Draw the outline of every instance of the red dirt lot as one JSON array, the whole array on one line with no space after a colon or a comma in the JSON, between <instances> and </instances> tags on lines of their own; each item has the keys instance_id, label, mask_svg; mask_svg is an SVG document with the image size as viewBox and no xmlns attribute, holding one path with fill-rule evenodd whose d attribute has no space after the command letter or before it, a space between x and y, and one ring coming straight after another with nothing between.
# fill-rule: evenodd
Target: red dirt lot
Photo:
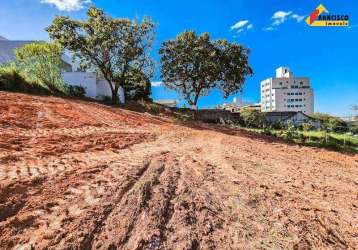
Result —
<instances>
[{"instance_id":1,"label":"red dirt lot","mask_svg":"<svg viewBox=\"0 0 358 250\"><path fill-rule=\"evenodd\" d=\"M193 123L190 127L171 122L170 118L150 115L83 101L0 92L0 249L358 249L358 156L294 145L232 129Z\"/></svg>"}]
</instances>

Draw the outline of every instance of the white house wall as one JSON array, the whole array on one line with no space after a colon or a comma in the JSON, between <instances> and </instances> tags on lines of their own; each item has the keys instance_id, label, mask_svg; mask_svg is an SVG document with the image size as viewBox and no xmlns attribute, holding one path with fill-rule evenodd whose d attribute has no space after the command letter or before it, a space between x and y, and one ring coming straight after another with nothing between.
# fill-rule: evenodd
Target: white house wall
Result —
<instances>
[{"instance_id":1,"label":"white house wall","mask_svg":"<svg viewBox=\"0 0 358 250\"><path fill-rule=\"evenodd\" d=\"M111 97L112 95L110 87L108 83L105 79L98 79L97 82L97 94L99 98L105 96L109 96ZM118 91L118 96L121 103L124 103L125 101L125 97L123 88L120 87Z\"/></svg>"},{"instance_id":2,"label":"white house wall","mask_svg":"<svg viewBox=\"0 0 358 250\"><path fill-rule=\"evenodd\" d=\"M105 79L97 78L96 73L86 72L63 72L62 74L65 82L70 85L76 86L80 86L84 88L86 92L86 96L96 99L101 99L105 96L111 97L112 95L110 87L108 83ZM118 92L119 99L121 103L125 102L124 90L121 87Z\"/></svg>"},{"instance_id":3,"label":"white house wall","mask_svg":"<svg viewBox=\"0 0 358 250\"><path fill-rule=\"evenodd\" d=\"M86 92L86 97L96 98L97 94L97 90L96 83L97 82L95 73L85 72L64 72L63 74L63 78L66 83L70 85L76 86L80 86L84 88Z\"/></svg>"}]
</instances>

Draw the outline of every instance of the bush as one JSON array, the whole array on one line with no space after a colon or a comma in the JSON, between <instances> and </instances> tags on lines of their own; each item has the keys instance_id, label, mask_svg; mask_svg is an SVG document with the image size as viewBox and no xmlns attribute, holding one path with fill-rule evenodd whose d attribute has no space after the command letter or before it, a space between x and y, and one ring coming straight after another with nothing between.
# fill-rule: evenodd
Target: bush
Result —
<instances>
[{"instance_id":1,"label":"bush","mask_svg":"<svg viewBox=\"0 0 358 250\"><path fill-rule=\"evenodd\" d=\"M24 82L26 82L26 81L23 76L21 76L18 70L13 66L6 66L8 67L4 67L0 68L0 89L3 90L8 90L17 91L15 90L21 91L23 88Z\"/></svg>"},{"instance_id":2,"label":"bush","mask_svg":"<svg viewBox=\"0 0 358 250\"><path fill-rule=\"evenodd\" d=\"M270 127L265 127L262 132L262 134L269 136L277 136L272 132L272 128Z\"/></svg>"},{"instance_id":3,"label":"bush","mask_svg":"<svg viewBox=\"0 0 358 250\"><path fill-rule=\"evenodd\" d=\"M299 137L298 133L293 123L289 120L287 123L287 130L284 131L282 135L285 139L291 140Z\"/></svg>"},{"instance_id":4,"label":"bush","mask_svg":"<svg viewBox=\"0 0 358 250\"><path fill-rule=\"evenodd\" d=\"M109 96L104 95L100 96L95 97L99 99L104 103L107 104L111 104L112 102L112 97L110 96Z\"/></svg>"},{"instance_id":5,"label":"bush","mask_svg":"<svg viewBox=\"0 0 358 250\"><path fill-rule=\"evenodd\" d=\"M271 126L273 129L280 130L286 127L285 126L282 122L274 122L276 123L272 123Z\"/></svg>"},{"instance_id":6,"label":"bush","mask_svg":"<svg viewBox=\"0 0 358 250\"><path fill-rule=\"evenodd\" d=\"M354 134L358 134L358 125L355 126L350 129L351 131L350 132Z\"/></svg>"},{"instance_id":7,"label":"bush","mask_svg":"<svg viewBox=\"0 0 358 250\"><path fill-rule=\"evenodd\" d=\"M309 123L302 123L301 126L300 126L303 131L309 131L314 127Z\"/></svg>"},{"instance_id":8,"label":"bush","mask_svg":"<svg viewBox=\"0 0 358 250\"><path fill-rule=\"evenodd\" d=\"M28 93L43 94L47 94L48 90L41 86L37 84L30 81L24 77L16 67L15 65L9 65L0 68L0 90L18 92Z\"/></svg>"},{"instance_id":9,"label":"bush","mask_svg":"<svg viewBox=\"0 0 358 250\"><path fill-rule=\"evenodd\" d=\"M166 112L167 108L159 104L151 102L151 101L140 100L136 103L138 104L147 112L153 114L158 115L158 114Z\"/></svg>"},{"instance_id":10,"label":"bush","mask_svg":"<svg viewBox=\"0 0 358 250\"><path fill-rule=\"evenodd\" d=\"M61 47L57 44L44 42L36 42L27 44L19 48L15 49L16 60L16 64L22 73L26 78L31 80L31 82L35 82L47 88L52 93L60 92L64 92L64 82L61 75L61 65L62 63L61 56L63 52Z\"/></svg>"},{"instance_id":11,"label":"bush","mask_svg":"<svg viewBox=\"0 0 358 250\"><path fill-rule=\"evenodd\" d=\"M328 131L341 133L350 131L347 123L341 119L337 117L332 116L328 114L318 113L316 113L311 116L321 121L321 126L323 129Z\"/></svg>"},{"instance_id":12,"label":"bush","mask_svg":"<svg viewBox=\"0 0 358 250\"><path fill-rule=\"evenodd\" d=\"M266 118L264 114L257 110L249 109L244 109L240 111L240 114L244 122L244 124L246 127L257 128L262 128L266 127L267 123L266 122Z\"/></svg>"},{"instance_id":13,"label":"bush","mask_svg":"<svg viewBox=\"0 0 358 250\"><path fill-rule=\"evenodd\" d=\"M86 93L86 91L84 87L80 86L75 86L66 84L65 87L65 93L70 96L75 97L84 97Z\"/></svg>"}]
</instances>

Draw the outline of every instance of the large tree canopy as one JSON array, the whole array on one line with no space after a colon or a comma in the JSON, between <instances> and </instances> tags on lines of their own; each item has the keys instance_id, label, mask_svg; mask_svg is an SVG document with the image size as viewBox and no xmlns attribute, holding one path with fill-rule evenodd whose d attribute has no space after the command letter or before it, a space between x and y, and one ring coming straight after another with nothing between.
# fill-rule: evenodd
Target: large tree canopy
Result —
<instances>
[{"instance_id":1,"label":"large tree canopy","mask_svg":"<svg viewBox=\"0 0 358 250\"><path fill-rule=\"evenodd\" d=\"M128 84L127 79L129 79L134 75L143 74L149 79L153 72L153 63L148 54L154 38L154 25L149 18L144 18L142 22L138 23L134 21L126 19L115 19L105 15L103 11L91 6L87 13L88 19L85 21L80 21L72 20L68 17L58 16L53 20L53 23L47 30L51 38L73 53L80 61L83 67L96 69L107 81L112 91L112 102L116 104L118 91L119 87L123 87Z\"/></svg>"},{"instance_id":2,"label":"large tree canopy","mask_svg":"<svg viewBox=\"0 0 358 250\"><path fill-rule=\"evenodd\" d=\"M196 106L200 96L208 93L210 89L217 88L221 90L226 98L231 94L241 91L245 79L248 75L252 75L253 71L248 64L248 57L249 51L240 45L230 43L226 40L212 40L207 32L197 36L193 31L186 31L181 34L174 40L170 40L163 43L160 50L161 60L162 66L161 71L164 84L169 88L178 91L190 105Z\"/></svg>"}]
</instances>

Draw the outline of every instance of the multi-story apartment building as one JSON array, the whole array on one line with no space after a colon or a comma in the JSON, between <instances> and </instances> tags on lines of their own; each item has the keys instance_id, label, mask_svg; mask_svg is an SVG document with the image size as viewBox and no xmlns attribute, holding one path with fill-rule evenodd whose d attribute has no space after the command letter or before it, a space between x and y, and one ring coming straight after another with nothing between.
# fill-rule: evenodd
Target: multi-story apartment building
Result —
<instances>
[{"instance_id":1,"label":"multi-story apartment building","mask_svg":"<svg viewBox=\"0 0 358 250\"><path fill-rule=\"evenodd\" d=\"M261 81L261 112L285 112L290 111L301 112L307 115L313 114L314 110L314 97L313 90L310 86L310 79L307 77L294 77L292 71L287 67L280 67L276 69L276 77L269 78L265 80Z\"/></svg>"}]
</instances>

